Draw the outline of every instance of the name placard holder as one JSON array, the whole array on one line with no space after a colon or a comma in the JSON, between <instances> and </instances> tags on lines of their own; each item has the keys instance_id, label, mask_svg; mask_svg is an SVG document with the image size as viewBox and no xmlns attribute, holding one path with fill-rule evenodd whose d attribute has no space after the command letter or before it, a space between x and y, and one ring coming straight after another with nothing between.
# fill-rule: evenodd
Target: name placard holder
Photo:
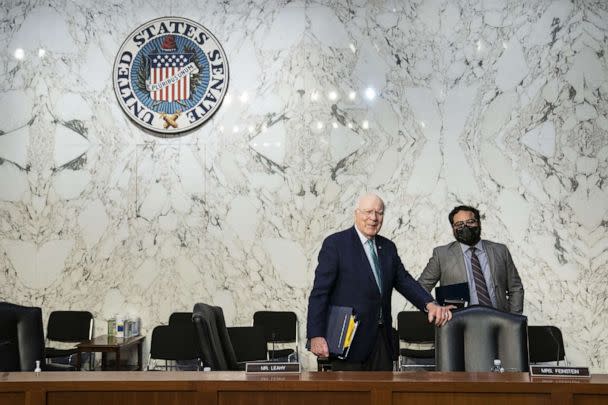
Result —
<instances>
[{"instance_id":1,"label":"name placard holder","mask_svg":"<svg viewBox=\"0 0 608 405\"><path fill-rule=\"evenodd\" d=\"M246 373L262 373L266 374L271 373L301 373L301 366L299 362L253 362L251 363L246 363Z\"/></svg>"},{"instance_id":2,"label":"name placard holder","mask_svg":"<svg viewBox=\"0 0 608 405\"><path fill-rule=\"evenodd\" d=\"M566 367L544 366L530 366L530 373L531 377L544 377L567 378L590 378L590 373L588 367Z\"/></svg>"}]
</instances>

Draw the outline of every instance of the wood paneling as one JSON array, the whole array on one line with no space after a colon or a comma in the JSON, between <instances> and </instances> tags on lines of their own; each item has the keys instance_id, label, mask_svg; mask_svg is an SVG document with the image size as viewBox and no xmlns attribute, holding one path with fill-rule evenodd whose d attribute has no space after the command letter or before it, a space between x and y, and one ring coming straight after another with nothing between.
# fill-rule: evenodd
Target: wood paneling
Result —
<instances>
[{"instance_id":1,"label":"wood paneling","mask_svg":"<svg viewBox=\"0 0 608 405\"><path fill-rule=\"evenodd\" d=\"M25 405L25 393L21 392L0 392L0 405Z\"/></svg>"},{"instance_id":2,"label":"wood paneling","mask_svg":"<svg viewBox=\"0 0 608 405\"><path fill-rule=\"evenodd\" d=\"M78 404L105 405L247 405L251 404L278 405L310 404L315 405L365 404L374 405L409 404L436 405L505 405L509 404L584 405L608 404L608 375L595 375L588 379L531 379L527 373L442 373L338 372L264 375L246 374L241 372L121 372L0 373L0 405L74 405Z\"/></svg>"},{"instance_id":3,"label":"wood paneling","mask_svg":"<svg viewBox=\"0 0 608 405\"><path fill-rule=\"evenodd\" d=\"M95 391L83 392L66 391L64 392L49 392L47 398L47 405L80 405L84 404L89 405L148 405L152 404L165 405L197 405L197 396L196 392L174 392L176 391L160 392L126 391L110 392L93 392Z\"/></svg>"},{"instance_id":4,"label":"wood paneling","mask_svg":"<svg viewBox=\"0 0 608 405\"><path fill-rule=\"evenodd\" d=\"M434 393L430 392L418 393L408 392L410 393L394 393L393 398L392 405L490 405L551 405L551 398L550 394L516 394L494 393Z\"/></svg>"},{"instance_id":5,"label":"wood paneling","mask_svg":"<svg viewBox=\"0 0 608 405\"><path fill-rule=\"evenodd\" d=\"M608 395L601 395L579 394L575 394L573 397L573 405L604 405L608 404Z\"/></svg>"},{"instance_id":6,"label":"wood paneling","mask_svg":"<svg viewBox=\"0 0 608 405\"><path fill-rule=\"evenodd\" d=\"M370 405L370 392L354 392L320 391L315 392L303 391L277 392L243 391L237 391L233 392L218 392L218 404L221 405L321 405Z\"/></svg>"}]
</instances>

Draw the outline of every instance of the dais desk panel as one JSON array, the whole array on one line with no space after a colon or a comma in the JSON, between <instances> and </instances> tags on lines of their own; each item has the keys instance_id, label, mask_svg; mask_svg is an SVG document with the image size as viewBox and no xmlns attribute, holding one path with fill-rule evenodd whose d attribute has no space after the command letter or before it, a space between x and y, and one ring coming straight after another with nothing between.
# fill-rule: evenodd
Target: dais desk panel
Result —
<instances>
[{"instance_id":1,"label":"dais desk panel","mask_svg":"<svg viewBox=\"0 0 608 405\"><path fill-rule=\"evenodd\" d=\"M0 373L0 405L60 405L85 404L146 405L150 404L211 405L284 405L304 404L323 405L360 404L364 405L409 404L435 405L488 404L496 405L519 404L584 405L608 404L608 375L595 375L588 379L551 380L547 379L531 379L527 373L462 373L416 372L389 373L349 372L305 373L293 375L248 375L242 372L48 372L38 373Z\"/></svg>"}]
</instances>

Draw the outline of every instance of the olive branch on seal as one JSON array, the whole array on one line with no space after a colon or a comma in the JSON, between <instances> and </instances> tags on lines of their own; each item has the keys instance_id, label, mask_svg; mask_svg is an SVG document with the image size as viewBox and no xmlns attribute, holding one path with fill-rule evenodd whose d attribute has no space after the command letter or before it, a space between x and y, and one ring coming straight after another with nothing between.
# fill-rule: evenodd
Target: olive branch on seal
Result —
<instances>
[{"instance_id":1,"label":"olive branch on seal","mask_svg":"<svg viewBox=\"0 0 608 405\"><path fill-rule=\"evenodd\" d=\"M149 80L150 74L149 61L147 57L143 57L141 62L139 68L137 75L137 85L139 89L143 92L148 92L146 85L146 80Z\"/></svg>"}]
</instances>

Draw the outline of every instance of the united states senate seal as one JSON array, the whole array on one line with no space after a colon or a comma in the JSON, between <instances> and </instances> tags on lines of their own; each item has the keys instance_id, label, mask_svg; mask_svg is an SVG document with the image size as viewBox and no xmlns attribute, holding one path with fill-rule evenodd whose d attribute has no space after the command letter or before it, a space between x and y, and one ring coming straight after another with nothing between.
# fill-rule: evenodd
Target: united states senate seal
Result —
<instances>
[{"instance_id":1,"label":"united states senate seal","mask_svg":"<svg viewBox=\"0 0 608 405\"><path fill-rule=\"evenodd\" d=\"M146 129L166 135L176 134L194 129L208 120L219 108L228 88L229 74L228 63L224 50L214 35L206 28L194 21L178 17L163 17L148 22L135 29L123 43L116 57L113 69L114 90L121 107L132 120Z\"/></svg>"}]
</instances>

